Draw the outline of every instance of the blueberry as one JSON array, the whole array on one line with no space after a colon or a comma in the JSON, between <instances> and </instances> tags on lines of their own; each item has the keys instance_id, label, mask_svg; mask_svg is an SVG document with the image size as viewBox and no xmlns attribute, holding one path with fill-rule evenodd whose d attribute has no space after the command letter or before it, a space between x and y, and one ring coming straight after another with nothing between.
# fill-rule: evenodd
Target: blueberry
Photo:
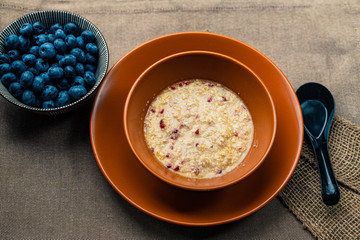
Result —
<instances>
[{"instance_id":1,"label":"blueberry","mask_svg":"<svg viewBox=\"0 0 360 240\"><path fill-rule=\"evenodd\" d=\"M40 76L36 76L33 81L32 86L33 91L36 93L41 93L44 89L44 79Z\"/></svg>"},{"instance_id":2,"label":"blueberry","mask_svg":"<svg viewBox=\"0 0 360 240\"><path fill-rule=\"evenodd\" d=\"M41 35L34 36L34 40L33 38L34 45L35 44L39 46L47 42L48 42L48 36L44 34L39 34Z\"/></svg>"},{"instance_id":3,"label":"blueberry","mask_svg":"<svg viewBox=\"0 0 360 240\"><path fill-rule=\"evenodd\" d=\"M77 85L70 87L69 92L70 97L74 100L78 100L87 94L87 91L85 87L81 85Z\"/></svg>"},{"instance_id":4,"label":"blueberry","mask_svg":"<svg viewBox=\"0 0 360 240\"><path fill-rule=\"evenodd\" d=\"M55 106L55 104L53 100L49 100L47 101L43 101L42 106L44 109L48 109L56 107Z\"/></svg>"},{"instance_id":5,"label":"blueberry","mask_svg":"<svg viewBox=\"0 0 360 240\"><path fill-rule=\"evenodd\" d=\"M39 73L39 72L35 67L31 67L26 70L29 71L33 73L35 75L33 76L37 76Z\"/></svg>"},{"instance_id":6,"label":"blueberry","mask_svg":"<svg viewBox=\"0 0 360 240\"><path fill-rule=\"evenodd\" d=\"M55 106L57 107L61 107L67 105L71 103L70 97L68 91L60 91L57 98L55 100Z\"/></svg>"},{"instance_id":7,"label":"blueberry","mask_svg":"<svg viewBox=\"0 0 360 240\"><path fill-rule=\"evenodd\" d=\"M76 75L75 69L71 66L67 66L63 69L64 71L64 75L66 79L72 80Z\"/></svg>"},{"instance_id":8,"label":"blueberry","mask_svg":"<svg viewBox=\"0 0 360 240\"><path fill-rule=\"evenodd\" d=\"M19 60L15 60L11 65L14 72L18 74L22 74L27 68L27 67L23 61Z\"/></svg>"},{"instance_id":9,"label":"blueberry","mask_svg":"<svg viewBox=\"0 0 360 240\"><path fill-rule=\"evenodd\" d=\"M85 48L85 44L84 39L80 36L79 36L76 38L77 42L77 46L80 48L84 49Z\"/></svg>"},{"instance_id":10,"label":"blueberry","mask_svg":"<svg viewBox=\"0 0 360 240\"><path fill-rule=\"evenodd\" d=\"M23 90L24 91L21 85L17 82L14 82L10 84L9 89L9 93L16 98L20 98L23 94Z\"/></svg>"},{"instance_id":11,"label":"blueberry","mask_svg":"<svg viewBox=\"0 0 360 240\"><path fill-rule=\"evenodd\" d=\"M49 32L54 34L56 30L61 29L62 31L63 27L60 23L56 23L52 25L49 30L51 31Z\"/></svg>"},{"instance_id":12,"label":"blueberry","mask_svg":"<svg viewBox=\"0 0 360 240\"><path fill-rule=\"evenodd\" d=\"M39 72L40 73L47 71L49 67L49 63L45 61L41 58L38 58L35 64L35 67Z\"/></svg>"},{"instance_id":13,"label":"blueberry","mask_svg":"<svg viewBox=\"0 0 360 240\"><path fill-rule=\"evenodd\" d=\"M15 49L8 51L8 54L12 62L13 61L18 60L20 57L21 56L19 50Z\"/></svg>"},{"instance_id":14,"label":"blueberry","mask_svg":"<svg viewBox=\"0 0 360 240\"><path fill-rule=\"evenodd\" d=\"M63 66L64 67L69 65L74 66L75 66L76 62L76 57L74 55L70 54L67 55L63 57L65 58L62 58L59 62L60 66Z\"/></svg>"},{"instance_id":15,"label":"blueberry","mask_svg":"<svg viewBox=\"0 0 360 240\"><path fill-rule=\"evenodd\" d=\"M23 56L22 54L22 59L24 63L28 66L32 66L35 65L36 61L36 56L32 54L24 54Z\"/></svg>"},{"instance_id":16,"label":"blueberry","mask_svg":"<svg viewBox=\"0 0 360 240\"><path fill-rule=\"evenodd\" d=\"M86 49L90 54L95 55L97 54L98 50L98 48L96 44L92 43L87 43L85 47L86 47Z\"/></svg>"},{"instance_id":17,"label":"blueberry","mask_svg":"<svg viewBox=\"0 0 360 240\"><path fill-rule=\"evenodd\" d=\"M77 43L75 36L71 34L70 34L66 36L65 41L66 45L68 49L71 49L76 47Z\"/></svg>"},{"instance_id":18,"label":"blueberry","mask_svg":"<svg viewBox=\"0 0 360 240\"><path fill-rule=\"evenodd\" d=\"M74 48L69 52L76 57L77 62L84 63L86 62L86 56L83 50L79 48Z\"/></svg>"},{"instance_id":19,"label":"blueberry","mask_svg":"<svg viewBox=\"0 0 360 240\"><path fill-rule=\"evenodd\" d=\"M16 75L14 73L8 72L10 73L6 73L2 75L1 80L2 84L7 87L8 86L12 83L16 81L17 79Z\"/></svg>"},{"instance_id":20,"label":"blueberry","mask_svg":"<svg viewBox=\"0 0 360 240\"><path fill-rule=\"evenodd\" d=\"M47 38L49 42L53 43L56 38L55 35L50 33L51 34L47 34Z\"/></svg>"},{"instance_id":21,"label":"blueberry","mask_svg":"<svg viewBox=\"0 0 360 240\"><path fill-rule=\"evenodd\" d=\"M83 64L81 63L76 63L75 68L75 72L76 70L77 75L81 75L81 76L85 73L85 69Z\"/></svg>"},{"instance_id":22,"label":"blueberry","mask_svg":"<svg viewBox=\"0 0 360 240\"><path fill-rule=\"evenodd\" d=\"M80 30L77 24L73 23L74 22L70 22L64 25L64 30L65 34L69 34L78 35Z\"/></svg>"},{"instance_id":23,"label":"blueberry","mask_svg":"<svg viewBox=\"0 0 360 240\"><path fill-rule=\"evenodd\" d=\"M85 71L89 71L95 73L96 71L96 67L95 66L90 64L86 64L85 67Z\"/></svg>"},{"instance_id":24,"label":"blueberry","mask_svg":"<svg viewBox=\"0 0 360 240\"><path fill-rule=\"evenodd\" d=\"M84 42L88 43L89 42L93 42L95 39L95 35L91 32L92 31L86 30L81 33L81 37L83 38Z\"/></svg>"},{"instance_id":25,"label":"blueberry","mask_svg":"<svg viewBox=\"0 0 360 240\"><path fill-rule=\"evenodd\" d=\"M62 54L66 52L67 46L66 48L66 44L64 40L60 38L58 38L54 40L54 46L58 53Z\"/></svg>"},{"instance_id":26,"label":"blueberry","mask_svg":"<svg viewBox=\"0 0 360 240\"><path fill-rule=\"evenodd\" d=\"M91 55L90 53L86 53L86 59L88 63L92 64L96 63L97 60L95 56Z\"/></svg>"},{"instance_id":27,"label":"blueberry","mask_svg":"<svg viewBox=\"0 0 360 240\"><path fill-rule=\"evenodd\" d=\"M68 83L67 79L63 78L63 79L56 81L55 86L56 86L58 90L68 90L70 86L69 81Z\"/></svg>"},{"instance_id":28,"label":"blueberry","mask_svg":"<svg viewBox=\"0 0 360 240\"><path fill-rule=\"evenodd\" d=\"M27 105L31 106L35 106L36 104L36 98L34 93L30 90L25 90L22 95L22 102Z\"/></svg>"},{"instance_id":29,"label":"blueberry","mask_svg":"<svg viewBox=\"0 0 360 240\"><path fill-rule=\"evenodd\" d=\"M0 64L7 63L11 63L11 60L8 54L4 53L2 54L0 54Z\"/></svg>"},{"instance_id":30,"label":"blueberry","mask_svg":"<svg viewBox=\"0 0 360 240\"><path fill-rule=\"evenodd\" d=\"M61 59L64 58L64 55L58 54L56 54L55 59L59 62L60 62ZM61 63L59 63L59 64L60 64Z\"/></svg>"},{"instance_id":31,"label":"blueberry","mask_svg":"<svg viewBox=\"0 0 360 240\"><path fill-rule=\"evenodd\" d=\"M71 84L72 86L79 85L84 86L85 88L85 83L84 79L80 76L75 76L75 77L72 82Z\"/></svg>"},{"instance_id":32,"label":"blueberry","mask_svg":"<svg viewBox=\"0 0 360 240\"><path fill-rule=\"evenodd\" d=\"M46 72L41 73L40 75L43 79L44 85L52 85L52 81L51 81L48 73Z\"/></svg>"},{"instance_id":33,"label":"blueberry","mask_svg":"<svg viewBox=\"0 0 360 240\"><path fill-rule=\"evenodd\" d=\"M18 48L21 52L27 52L30 46L30 41L28 37L23 37L25 36L20 35L18 39L19 43Z\"/></svg>"},{"instance_id":34,"label":"blueberry","mask_svg":"<svg viewBox=\"0 0 360 240\"><path fill-rule=\"evenodd\" d=\"M19 37L15 34L8 34L10 35L6 36L5 41L5 46L8 50L15 49L18 47L19 43Z\"/></svg>"},{"instance_id":35,"label":"blueberry","mask_svg":"<svg viewBox=\"0 0 360 240\"><path fill-rule=\"evenodd\" d=\"M20 79L20 83L22 87L26 89L31 87L33 82L34 76L35 75L31 72L29 71L25 71L21 74Z\"/></svg>"},{"instance_id":36,"label":"blueberry","mask_svg":"<svg viewBox=\"0 0 360 240\"><path fill-rule=\"evenodd\" d=\"M41 34L45 33L46 28L45 27L41 22L36 22L34 23L33 24L33 32L36 34Z\"/></svg>"},{"instance_id":37,"label":"blueberry","mask_svg":"<svg viewBox=\"0 0 360 240\"><path fill-rule=\"evenodd\" d=\"M33 45L35 46L31 46L29 49L28 53L35 55L37 58L39 55L39 46Z\"/></svg>"},{"instance_id":38,"label":"blueberry","mask_svg":"<svg viewBox=\"0 0 360 240\"><path fill-rule=\"evenodd\" d=\"M39 53L40 57L44 59L45 60L49 60L55 57L56 52L55 51L54 45L51 43L45 43L41 45L39 49Z\"/></svg>"},{"instance_id":39,"label":"blueberry","mask_svg":"<svg viewBox=\"0 0 360 240\"><path fill-rule=\"evenodd\" d=\"M52 79L59 79L63 78L64 75L63 68L54 66L55 67L50 67L47 72L48 72L48 74L51 80Z\"/></svg>"},{"instance_id":40,"label":"blueberry","mask_svg":"<svg viewBox=\"0 0 360 240\"><path fill-rule=\"evenodd\" d=\"M61 67L59 63L58 62L54 62L50 67Z\"/></svg>"},{"instance_id":41,"label":"blueberry","mask_svg":"<svg viewBox=\"0 0 360 240\"><path fill-rule=\"evenodd\" d=\"M66 37L66 36L65 32L61 29L57 29L55 32L55 37L58 38L63 39L63 41Z\"/></svg>"},{"instance_id":42,"label":"blueberry","mask_svg":"<svg viewBox=\"0 0 360 240\"><path fill-rule=\"evenodd\" d=\"M29 23L26 23L22 24L19 31L21 35L25 36L29 36L32 35L33 31L33 26Z\"/></svg>"},{"instance_id":43,"label":"blueberry","mask_svg":"<svg viewBox=\"0 0 360 240\"><path fill-rule=\"evenodd\" d=\"M56 98L58 94L58 92L57 88L51 85L47 85L43 88L45 89L42 91L40 96L42 100L47 101L45 100L50 100Z\"/></svg>"},{"instance_id":44,"label":"blueberry","mask_svg":"<svg viewBox=\"0 0 360 240\"><path fill-rule=\"evenodd\" d=\"M96 80L94 73L90 72L91 71L86 71L83 77L87 87L90 88L95 84Z\"/></svg>"},{"instance_id":45,"label":"blueberry","mask_svg":"<svg viewBox=\"0 0 360 240\"><path fill-rule=\"evenodd\" d=\"M2 63L1 65L0 63L0 76L4 75L3 74L11 72L12 69L10 64L6 63Z\"/></svg>"}]
</instances>

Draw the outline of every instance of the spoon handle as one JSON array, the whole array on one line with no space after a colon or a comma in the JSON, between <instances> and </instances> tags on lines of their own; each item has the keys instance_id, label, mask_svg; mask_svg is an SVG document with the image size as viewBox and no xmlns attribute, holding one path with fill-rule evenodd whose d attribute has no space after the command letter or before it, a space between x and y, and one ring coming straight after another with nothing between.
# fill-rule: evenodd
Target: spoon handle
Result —
<instances>
[{"instance_id":1,"label":"spoon handle","mask_svg":"<svg viewBox=\"0 0 360 240\"><path fill-rule=\"evenodd\" d=\"M326 205L334 205L339 202L340 197L340 193L339 189L333 170L329 155L327 141L322 141L319 139L313 139L312 143L317 161L321 180L321 185L322 199Z\"/></svg>"}]
</instances>

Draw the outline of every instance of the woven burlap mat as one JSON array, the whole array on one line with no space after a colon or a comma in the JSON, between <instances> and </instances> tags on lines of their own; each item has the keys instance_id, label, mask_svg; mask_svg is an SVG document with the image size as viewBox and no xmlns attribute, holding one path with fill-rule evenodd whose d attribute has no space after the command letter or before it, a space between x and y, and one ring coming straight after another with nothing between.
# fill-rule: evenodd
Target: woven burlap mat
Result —
<instances>
[{"instance_id":1,"label":"woven burlap mat","mask_svg":"<svg viewBox=\"0 0 360 240\"><path fill-rule=\"evenodd\" d=\"M305 141L300 158L299 163L291 179L283 190L279 195L280 199L314 236L319 239L360 239L360 127L353 124L339 116L335 115L329 138L329 151L334 170L340 189L341 196L339 203L334 206L328 206L323 203L321 196L321 189L319 176L316 162L312 150L311 145Z\"/></svg>"}]
</instances>

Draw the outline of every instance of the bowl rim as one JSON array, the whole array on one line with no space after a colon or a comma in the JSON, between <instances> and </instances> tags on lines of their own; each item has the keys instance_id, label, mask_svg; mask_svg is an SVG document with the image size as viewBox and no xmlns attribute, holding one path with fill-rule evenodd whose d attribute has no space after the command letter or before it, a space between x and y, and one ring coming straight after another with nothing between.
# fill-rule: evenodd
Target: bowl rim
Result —
<instances>
[{"instance_id":1,"label":"bowl rim","mask_svg":"<svg viewBox=\"0 0 360 240\"><path fill-rule=\"evenodd\" d=\"M259 76L247 66L241 62L231 57L221 53L211 51L203 50L190 50L172 54L165 57L155 62L145 69L132 85L128 94L124 105L123 116L123 126L125 135L128 143L132 151L140 163L151 173L158 178L167 183L174 186L189 190L203 191L210 190L214 190L230 186L244 179L250 175L258 169L264 161L268 155L272 147L275 140L276 133L277 127L277 119L275 105L271 95L267 88ZM265 91L270 101L273 122L272 127L272 133L270 141L268 146L266 150L262 156L252 168L252 169L244 174L240 177L235 178L230 181L225 182L221 182L217 184L211 186L195 185L188 184L188 185L183 184L165 177L152 169L147 163L148 162L144 160L139 156L138 152L133 145L130 139L130 134L131 134L128 130L127 118L128 114L128 110L131 96L144 75L148 73L152 69L159 64L168 60L176 57L191 54L202 54L213 55L230 60L241 66L254 75ZM199 180L195 178L194 181ZM207 179L201 179L203 181Z\"/></svg>"},{"instance_id":2,"label":"bowl rim","mask_svg":"<svg viewBox=\"0 0 360 240\"><path fill-rule=\"evenodd\" d=\"M30 106L23 103L18 100L16 102L5 94L6 92L10 94L7 87L5 87L0 81L0 84L4 87L4 91L0 89L0 95L9 102L28 111L43 114L49 114L57 112L62 112L62 110L72 109L82 103L83 101L88 99L95 94L98 88L105 77L108 71L109 63L109 52L108 45L105 38L101 32L91 21L86 18L74 13L68 11L60 10L40 10L42 11L37 11L26 14L14 20L3 29L0 33L0 39L5 39L7 32L11 32L10 31L11 26L24 19L43 14L62 14L71 16L81 20L87 23L97 31L97 33L100 37L104 44L105 48L104 55L105 53L105 66L104 71L101 72L99 76L99 80L97 80L92 88L88 91L86 95L79 99L69 104L59 107L44 109L46 108L39 108Z\"/></svg>"}]
</instances>

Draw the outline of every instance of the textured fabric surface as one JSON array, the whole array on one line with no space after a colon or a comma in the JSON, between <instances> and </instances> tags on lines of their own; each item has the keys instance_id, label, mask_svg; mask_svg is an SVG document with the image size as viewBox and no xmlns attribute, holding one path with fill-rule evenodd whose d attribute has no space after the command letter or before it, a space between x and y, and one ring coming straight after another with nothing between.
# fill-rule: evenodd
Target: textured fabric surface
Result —
<instances>
[{"instance_id":1,"label":"textured fabric surface","mask_svg":"<svg viewBox=\"0 0 360 240\"><path fill-rule=\"evenodd\" d=\"M0 97L0 239L204 239L314 239L310 232L304 229L303 224L276 198L262 209L248 217L226 225L202 228L183 227L160 221L138 210L117 194L107 182L96 164L89 138L89 121L91 103L75 112L54 118L34 115L19 110ZM359 19L360 5L357 0L334 0L330 1L316 0L289 1L285 0L256 1L236 0L88 0L50 0L46 1L0 0L0 30L17 18L33 11L53 9L70 11L79 14L94 23L104 35L110 51L110 67L125 54L138 45L160 35L183 31L208 31L226 35L240 40L258 49L268 57L284 72L295 90L302 84L311 81L322 83L333 93L336 103L336 113L360 126L359 95L360 23ZM315 168L311 165L313 174L306 178L317 177ZM292 182L303 181L295 174ZM319 197L319 193L314 190L313 195ZM353 189L357 186L354 180Z\"/></svg>"},{"instance_id":2,"label":"textured fabric surface","mask_svg":"<svg viewBox=\"0 0 360 240\"><path fill-rule=\"evenodd\" d=\"M360 239L360 178L360 128L336 115L334 121L329 137L329 152L336 177L339 185L341 197L339 203L333 206L326 206L323 202L320 194L321 190L320 181L317 168L317 164L312 151L310 144L305 141L300 160L292 178L280 194L281 199L304 225L307 228L319 239Z\"/></svg>"}]
</instances>

